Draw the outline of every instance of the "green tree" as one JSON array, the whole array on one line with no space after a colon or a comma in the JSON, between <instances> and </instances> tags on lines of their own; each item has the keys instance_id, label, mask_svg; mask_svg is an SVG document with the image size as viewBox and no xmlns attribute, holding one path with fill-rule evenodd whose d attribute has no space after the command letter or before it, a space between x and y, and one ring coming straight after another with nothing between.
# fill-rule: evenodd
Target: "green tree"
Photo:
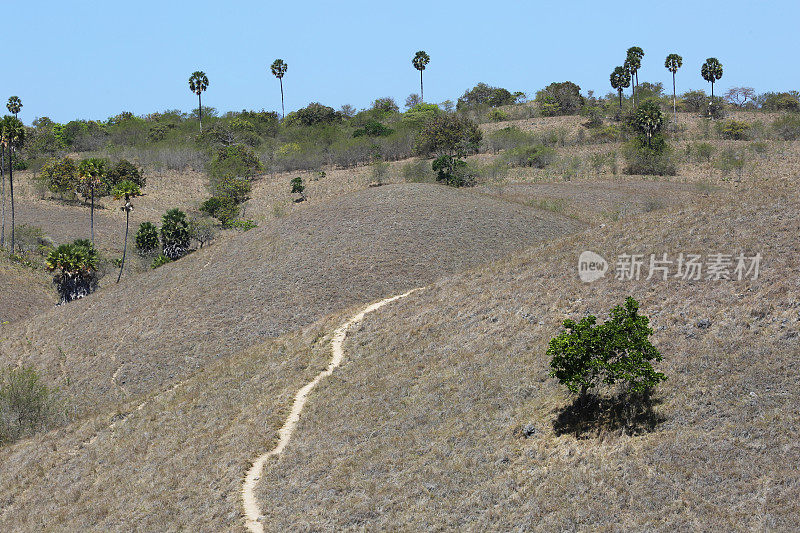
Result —
<instances>
[{"instance_id":1,"label":"green tree","mask_svg":"<svg viewBox=\"0 0 800 533\"><path fill-rule=\"evenodd\" d=\"M711 98L713 101L714 95L714 83L723 76L723 67L719 60L713 57L707 59L701 68L701 74L704 80L711 83Z\"/></svg>"},{"instance_id":2,"label":"green tree","mask_svg":"<svg viewBox=\"0 0 800 533\"><path fill-rule=\"evenodd\" d=\"M282 79L287 71L288 69L288 64L281 59L276 59L271 65L270 69L272 74L278 79L279 79L281 94L282 114L282 118L285 118L284 96L284 92L282 84Z\"/></svg>"},{"instance_id":3,"label":"green tree","mask_svg":"<svg viewBox=\"0 0 800 533\"><path fill-rule=\"evenodd\" d=\"M90 228L92 245L95 245L94 230L94 203L96 195L100 197L107 195L108 189L105 183L108 165L106 160L101 158L89 158L81 161L78 166L78 175L81 195L85 198L89 198L91 203L90 210Z\"/></svg>"},{"instance_id":4,"label":"green tree","mask_svg":"<svg viewBox=\"0 0 800 533\"><path fill-rule=\"evenodd\" d=\"M75 194L78 188L78 170L74 161L70 157L65 157L61 159L54 158L47 161L42 167L40 172L40 176L47 184L50 191L63 196L67 194Z\"/></svg>"},{"instance_id":5,"label":"green tree","mask_svg":"<svg viewBox=\"0 0 800 533\"><path fill-rule=\"evenodd\" d=\"M666 57L665 62L665 67L672 73L673 85L673 115L676 115L676 73L678 69L682 66L682 58L679 54L671 53Z\"/></svg>"},{"instance_id":6,"label":"green tree","mask_svg":"<svg viewBox=\"0 0 800 533\"><path fill-rule=\"evenodd\" d=\"M6 106L9 112L13 114L15 118L18 118L18 114L21 110L23 106L21 99L17 96L11 96L8 101Z\"/></svg>"},{"instance_id":7,"label":"green tree","mask_svg":"<svg viewBox=\"0 0 800 533\"><path fill-rule=\"evenodd\" d=\"M69 302L86 296L96 290L98 281L97 269L98 255L94 246L88 240L77 240L70 244L64 244L50 252L46 260L47 271L54 272L54 282L60 297L60 304Z\"/></svg>"},{"instance_id":8,"label":"green tree","mask_svg":"<svg viewBox=\"0 0 800 533\"><path fill-rule=\"evenodd\" d=\"M132 182L141 188L145 187L146 179L141 169L134 164L125 159L121 159L108 170L107 176L107 180L110 186L113 187L117 184L127 180Z\"/></svg>"},{"instance_id":9,"label":"green tree","mask_svg":"<svg viewBox=\"0 0 800 533\"><path fill-rule=\"evenodd\" d=\"M209 82L208 78L203 71L195 71L189 78L189 89L198 96L199 108L199 112L200 132L202 135L202 105L201 94L208 88Z\"/></svg>"},{"instance_id":10,"label":"green tree","mask_svg":"<svg viewBox=\"0 0 800 533\"><path fill-rule=\"evenodd\" d=\"M571 115L577 113L584 104L584 99L580 92L580 87L576 84L569 81L563 82L555 82L550 84L542 90L537 92L535 99L542 113L547 116L564 115Z\"/></svg>"},{"instance_id":11,"label":"green tree","mask_svg":"<svg viewBox=\"0 0 800 533\"><path fill-rule=\"evenodd\" d=\"M52 389L42 382L40 374L34 367L25 365L15 368L0 370L0 445L14 441L26 434L41 429L54 420L60 408L57 389Z\"/></svg>"},{"instance_id":12,"label":"green tree","mask_svg":"<svg viewBox=\"0 0 800 533\"><path fill-rule=\"evenodd\" d=\"M172 260L176 260L187 254L189 250L190 236L188 222L185 213L175 207L165 213L162 217L162 226L160 230L163 254Z\"/></svg>"},{"instance_id":13,"label":"green tree","mask_svg":"<svg viewBox=\"0 0 800 533\"><path fill-rule=\"evenodd\" d=\"M129 216L133 208L132 199L142 194L139 185L129 180L125 179L114 186L111 193L116 200L124 199L124 203L121 209L125 212L126 218L125 232L124 237L123 254L119 273L117 283L119 283L124 268L126 257L129 228Z\"/></svg>"},{"instance_id":14,"label":"green tree","mask_svg":"<svg viewBox=\"0 0 800 533\"><path fill-rule=\"evenodd\" d=\"M638 79L638 71L641 67L642 63L642 59L645 54L642 48L634 46L627 50L626 56L634 84L635 89L638 89L639 84ZM634 106L635 104L635 95L634 97Z\"/></svg>"},{"instance_id":15,"label":"green tree","mask_svg":"<svg viewBox=\"0 0 800 533\"><path fill-rule=\"evenodd\" d=\"M11 216L11 248L13 251L15 244L15 213L14 190L13 174L14 164L14 153L23 147L25 140L25 129L22 123L16 117L4 116L0 125L0 145L4 146L8 157L9 184L10 190Z\"/></svg>"},{"instance_id":16,"label":"green tree","mask_svg":"<svg viewBox=\"0 0 800 533\"><path fill-rule=\"evenodd\" d=\"M158 229L152 222L142 222L139 227L135 237L135 243L140 255L144 256L149 255L156 251L159 246L159 236Z\"/></svg>"},{"instance_id":17,"label":"green tree","mask_svg":"<svg viewBox=\"0 0 800 533\"><path fill-rule=\"evenodd\" d=\"M550 341L547 353L551 358L550 367L550 376L556 378L572 392L585 397L590 390L602 384L613 385L619 382L625 383L631 391L644 393L666 379L665 375L654 370L650 361L662 361L662 356L648 338L654 332L649 326L649 317L638 314L639 303L629 296L623 305L618 305L611 310L609 320L599 325L595 316L589 315L578 322L571 320L564 321L562 332Z\"/></svg>"},{"instance_id":18,"label":"green tree","mask_svg":"<svg viewBox=\"0 0 800 533\"><path fill-rule=\"evenodd\" d=\"M663 114L658 103L652 100L647 100L637 107L632 118L631 123L635 130L644 136L648 147L652 149L652 139L662 128L664 120Z\"/></svg>"},{"instance_id":19,"label":"green tree","mask_svg":"<svg viewBox=\"0 0 800 533\"><path fill-rule=\"evenodd\" d=\"M291 187L291 194L300 194L300 201L305 201L307 198L305 194L305 186L303 182L302 177L299 176L292 179L290 183Z\"/></svg>"},{"instance_id":20,"label":"green tree","mask_svg":"<svg viewBox=\"0 0 800 533\"><path fill-rule=\"evenodd\" d=\"M629 87L631 83L630 71L622 66L617 66L610 76L611 87L618 91L619 99L620 113L622 110L622 101L623 89Z\"/></svg>"},{"instance_id":21,"label":"green tree","mask_svg":"<svg viewBox=\"0 0 800 533\"><path fill-rule=\"evenodd\" d=\"M430 56L424 51L417 51L412 61L412 66L420 72L420 86L421 90L420 95L420 100L424 102L423 73L423 72L430 61Z\"/></svg>"}]
</instances>

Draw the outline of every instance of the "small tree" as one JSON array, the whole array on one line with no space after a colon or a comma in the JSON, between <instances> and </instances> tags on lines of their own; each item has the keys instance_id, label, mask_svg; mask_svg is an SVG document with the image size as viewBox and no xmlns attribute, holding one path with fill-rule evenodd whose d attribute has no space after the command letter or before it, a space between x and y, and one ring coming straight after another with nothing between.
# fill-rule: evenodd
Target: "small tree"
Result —
<instances>
[{"instance_id":1,"label":"small tree","mask_svg":"<svg viewBox=\"0 0 800 533\"><path fill-rule=\"evenodd\" d=\"M190 237L197 241L200 249L204 246L204 244L214 239L216 234L213 220L207 217L198 218L192 217L189 222Z\"/></svg>"},{"instance_id":2,"label":"small tree","mask_svg":"<svg viewBox=\"0 0 800 533\"><path fill-rule=\"evenodd\" d=\"M622 101L623 89L629 87L631 82L630 72L622 66L617 66L610 76L611 87L618 91L620 112L622 111Z\"/></svg>"},{"instance_id":3,"label":"small tree","mask_svg":"<svg viewBox=\"0 0 800 533\"><path fill-rule=\"evenodd\" d=\"M135 244L140 255L145 256L153 254L159 248L159 235L158 228L150 222L142 222L139 227L135 237Z\"/></svg>"},{"instance_id":4,"label":"small tree","mask_svg":"<svg viewBox=\"0 0 800 533\"><path fill-rule=\"evenodd\" d=\"M160 230L163 254L172 260L178 259L189 253L190 237L188 222L185 213L175 207L165 213L162 218L162 226Z\"/></svg>"},{"instance_id":5,"label":"small tree","mask_svg":"<svg viewBox=\"0 0 800 533\"><path fill-rule=\"evenodd\" d=\"M46 261L47 270L54 273L53 280L60 297L60 305L86 296L96 290L98 282L97 268L98 254L92 243L87 240L77 240L70 244L64 244L50 252Z\"/></svg>"},{"instance_id":6,"label":"small tree","mask_svg":"<svg viewBox=\"0 0 800 533\"><path fill-rule=\"evenodd\" d=\"M21 110L23 106L21 99L17 96L11 96L7 103L7 108L9 112L13 114L15 118L18 118L18 114Z\"/></svg>"},{"instance_id":7,"label":"small tree","mask_svg":"<svg viewBox=\"0 0 800 533\"><path fill-rule=\"evenodd\" d=\"M653 332L649 325L648 317L638 314L639 303L629 296L623 305L616 306L611 310L609 320L599 325L595 316L589 315L578 322L567 320L563 323L564 330L550 341L547 355L551 357L550 376L556 378L572 392L585 397L590 390L602 384L613 385L619 382L623 383L633 392L646 393L663 380L667 379L665 375L654 370L650 361L662 361L662 356L648 339Z\"/></svg>"},{"instance_id":8,"label":"small tree","mask_svg":"<svg viewBox=\"0 0 800 533\"><path fill-rule=\"evenodd\" d=\"M41 379L39 372L33 367L23 365L19 367L0 371L0 445L16 440L27 433L31 433L44 427L54 420L59 410L58 390L47 386Z\"/></svg>"},{"instance_id":9,"label":"small tree","mask_svg":"<svg viewBox=\"0 0 800 533\"><path fill-rule=\"evenodd\" d=\"M208 88L209 82L208 78L203 71L195 71L189 78L189 89L198 96L200 132L202 135L202 103L201 94Z\"/></svg>"},{"instance_id":10,"label":"small tree","mask_svg":"<svg viewBox=\"0 0 800 533\"><path fill-rule=\"evenodd\" d=\"M89 158L81 161L78 166L79 188L80 194L85 198L89 198L91 202L90 207L90 225L91 241L93 245L95 244L94 233L94 202L96 196L101 197L107 195L109 191L106 183L107 163L106 159L96 158Z\"/></svg>"},{"instance_id":11,"label":"small tree","mask_svg":"<svg viewBox=\"0 0 800 533\"><path fill-rule=\"evenodd\" d=\"M678 69L682 66L682 58L679 54L672 53L667 56L665 60L665 67L670 71L672 75L673 85L673 115L677 114L676 113L676 73Z\"/></svg>"},{"instance_id":12,"label":"small tree","mask_svg":"<svg viewBox=\"0 0 800 533\"><path fill-rule=\"evenodd\" d=\"M430 56L424 51L417 51L412 61L412 66L420 72L420 101L424 103L423 72L426 68L430 61Z\"/></svg>"},{"instance_id":13,"label":"small tree","mask_svg":"<svg viewBox=\"0 0 800 533\"><path fill-rule=\"evenodd\" d=\"M107 173L107 181L111 187L126 180L132 182L141 188L145 187L146 179L141 170L134 164L124 159L122 159L110 167Z\"/></svg>"},{"instance_id":14,"label":"small tree","mask_svg":"<svg viewBox=\"0 0 800 533\"><path fill-rule=\"evenodd\" d=\"M638 89L638 70L641 68L643 55L645 55L643 49L637 46L633 46L627 50L626 57L626 64L631 74L632 79L634 82L633 102L636 106L636 89Z\"/></svg>"},{"instance_id":15,"label":"small tree","mask_svg":"<svg viewBox=\"0 0 800 533\"><path fill-rule=\"evenodd\" d=\"M303 182L302 177L299 176L292 179L290 183L291 187L291 194L300 194L300 197L298 201L305 201L307 198L305 194L305 186Z\"/></svg>"},{"instance_id":16,"label":"small tree","mask_svg":"<svg viewBox=\"0 0 800 533\"><path fill-rule=\"evenodd\" d=\"M654 135L661 131L665 119L658 103L652 100L647 100L640 105L635 111L631 121L631 126L638 132L644 136L648 148L652 148L652 142Z\"/></svg>"},{"instance_id":17,"label":"small tree","mask_svg":"<svg viewBox=\"0 0 800 533\"><path fill-rule=\"evenodd\" d=\"M14 155L15 151L21 149L24 144L25 138L25 129L22 123L16 117L4 116L0 125L0 145L4 146L8 157L9 184L10 188L11 218L11 248L13 251L15 244L15 209L14 186L13 176L14 164Z\"/></svg>"},{"instance_id":18,"label":"small tree","mask_svg":"<svg viewBox=\"0 0 800 533\"><path fill-rule=\"evenodd\" d=\"M111 195L117 200L124 199L124 203L121 208L125 213L126 217L126 221L124 239L123 254L119 273L117 283L119 283L124 268L126 257L129 226L129 215L133 208L132 199L142 194L139 185L129 180L124 180L115 185Z\"/></svg>"},{"instance_id":19,"label":"small tree","mask_svg":"<svg viewBox=\"0 0 800 533\"><path fill-rule=\"evenodd\" d=\"M723 73L723 69L722 65L718 59L712 57L707 59L701 68L701 74L704 80L711 83L711 96L712 102L714 97L714 83L722 77Z\"/></svg>"},{"instance_id":20,"label":"small tree","mask_svg":"<svg viewBox=\"0 0 800 533\"><path fill-rule=\"evenodd\" d=\"M60 159L51 159L46 162L41 169L40 176L47 185L50 191L63 197L67 195L73 196L76 192L79 184L77 167L72 159L68 157Z\"/></svg>"}]
</instances>

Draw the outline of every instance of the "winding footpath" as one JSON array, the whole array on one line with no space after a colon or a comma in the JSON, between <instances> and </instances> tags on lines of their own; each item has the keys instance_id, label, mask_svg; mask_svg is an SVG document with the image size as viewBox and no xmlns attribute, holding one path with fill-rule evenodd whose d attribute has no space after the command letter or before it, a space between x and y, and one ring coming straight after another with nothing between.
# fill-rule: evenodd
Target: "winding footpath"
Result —
<instances>
[{"instance_id":1,"label":"winding footpath","mask_svg":"<svg viewBox=\"0 0 800 533\"><path fill-rule=\"evenodd\" d=\"M363 320L366 315L394 301L404 298L421 289L417 288L402 294L393 296L372 304L351 317L334 331L331 341L331 350L332 358L326 369L318 374L315 378L298 391L294 398L291 410L284 424L279 431L279 440L277 445L271 450L257 457L248 471L244 480L241 492L244 515L247 529L253 533L264 533L264 527L260 520L262 516L255 494L255 488L267 461L271 457L281 455L294 433L302 411L308 399L308 395L323 378L332 374L334 369L341 365L343 358L343 344L349 329Z\"/></svg>"}]
</instances>

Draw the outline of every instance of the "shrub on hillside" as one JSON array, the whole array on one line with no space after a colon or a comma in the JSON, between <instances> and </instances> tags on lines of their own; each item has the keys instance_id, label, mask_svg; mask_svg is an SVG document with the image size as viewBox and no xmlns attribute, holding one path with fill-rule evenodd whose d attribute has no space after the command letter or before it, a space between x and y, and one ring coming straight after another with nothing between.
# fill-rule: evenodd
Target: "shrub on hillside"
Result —
<instances>
[{"instance_id":1,"label":"shrub on hillside","mask_svg":"<svg viewBox=\"0 0 800 533\"><path fill-rule=\"evenodd\" d=\"M513 93L504 88L493 87L481 82L471 89L466 91L458 100L455 108L460 111L481 106L496 107L516 103L524 94L519 92Z\"/></svg>"},{"instance_id":2,"label":"shrub on hillside","mask_svg":"<svg viewBox=\"0 0 800 533\"><path fill-rule=\"evenodd\" d=\"M762 108L766 111L800 111L800 100L796 91L791 92L783 92L777 93L773 92L765 93L762 97Z\"/></svg>"},{"instance_id":3,"label":"shrub on hillside","mask_svg":"<svg viewBox=\"0 0 800 533\"><path fill-rule=\"evenodd\" d=\"M630 175L646 175L673 176L677 174L677 168L673 160L672 151L659 134L652 138L649 146L641 137L637 137L626 143L623 149L623 155L627 163L624 172Z\"/></svg>"},{"instance_id":4,"label":"shrub on hillside","mask_svg":"<svg viewBox=\"0 0 800 533\"><path fill-rule=\"evenodd\" d=\"M41 169L41 177L45 182L51 192L64 196L73 196L78 186L78 174L77 167L74 161L70 157L65 157L61 159L51 159L46 162Z\"/></svg>"},{"instance_id":5,"label":"shrub on hillside","mask_svg":"<svg viewBox=\"0 0 800 533\"><path fill-rule=\"evenodd\" d=\"M519 167L532 167L542 169L551 164L556 160L556 153L554 149L540 145L529 145L527 146L520 146L504 152L501 159L508 164Z\"/></svg>"},{"instance_id":6,"label":"shrub on hillside","mask_svg":"<svg viewBox=\"0 0 800 533\"><path fill-rule=\"evenodd\" d=\"M209 175L212 180L230 176L253 177L264 167L251 149L238 143L237 145L225 146L218 149L215 153L209 165Z\"/></svg>"},{"instance_id":7,"label":"shrub on hillside","mask_svg":"<svg viewBox=\"0 0 800 533\"><path fill-rule=\"evenodd\" d=\"M437 180L453 187L458 187L471 186L475 184L474 176L471 172L466 162L460 158L445 154L435 159L432 164L433 171L437 173Z\"/></svg>"},{"instance_id":8,"label":"shrub on hillside","mask_svg":"<svg viewBox=\"0 0 800 533\"><path fill-rule=\"evenodd\" d=\"M200 211L218 220L225 227L229 227L238 216L240 212L238 204L230 197L226 196L213 196L202 203L200 207Z\"/></svg>"},{"instance_id":9,"label":"shrub on hillside","mask_svg":"<svg viewBox=\"0 0 800 533\"><path fill-rule=\"evenodd\" d=\"M355 138L363 136L374 137L385 137L391 135L395 131L392 129L387 127L377 120L369 120L362 128L356 129L353 133L353 137Z\"/></svg>"},{"instance_id":10,"label":"shrub on hillside","mask_svg":"<svg viewBox=\"0 0 800 533\"><path fill-rule=\"evenodd\" d=\"M743 140L747 139L751 126L749 123L741 121L733 120L732 119L718 124L718 130L721 136L726 139L739 140Z\"/></svg>"},{"instance_id":11,"label":"shrub on hillside","mask_svg":"<svg viewBox=\"0 0 800 533\"><path fill-rule=\"evenodd\" d=\"M430 120L416 136L415 149L418 154L425 155L433 154L440 155L463 156L477 151L482 137L481 131L476 124L467 118L454 114L441 114Z\"/></svg>"},{"instance_id":12,"label":"shrub on hillside","mask_svg":"<svg viewBox=\"0 0 800 533\"><path fill-rule=\"evenodd\" d=\"M416 183L423 182L429 182L434 180L434 176L431 171L432 169L430 164L426 160L420 159L403 164L400 168L401 175L406 182L412 182Z\"/></svg>"},{"instance_id":13,"label":"shrub on hillside","mask_svg":"<svg viewBox=\"0 0 800 533\"><path fill-rule=\"evenodd\" d=\"M287 115L284 121L287 125L314 126L320 124L332 124L341 122L342 116L332 108L321 104L317 102L312 102L306 107L298 110Z\"/></svg>"},{"instance_id":14,"label":"shrub on hillside","mask_svg":"<svg viewBox=\"0 0 800 533\"><path fill-rule=\"evenodd\" d=\"M687 91L680 96L681 107L686 111L693 112L701 112L707 105L708 101L708 97L704 91L700 90L696 90L692 91Z\"/></svg>"},{"instance_id":15,"label":"shrub on hillside","mask_svg":"<svg viewBox=\"0 0 800 533\"><path fill-rule=\"evenodd\" d=\"M162 253L155 257L150 265L151 269L155 269L168 263L170 263L174 260Z\"/></svg>"},{"instance_id":16,"label":"shrub on hillside","mask_svg":"<svg viewBox=\"0 0 800 533\"><path fill-rule=\"evenodd\" d=\"M552 83L543 89L537 92L535 101L540 112L545 116L570 115L575 114L584 106L584 99L580 92L580 87L576 84L569 81Z\"/></svg>"},{"instance_id":17,"label":"shrub on hillside","mask_svg":"<svg viewBox=\"0 0 800 533\"><path fill-rule=\"evenodd\" d=\"M162 226L160 232L163 254L173 260L179 259L189 252L190 238L188 222L185 213L175 207L165 213L162 217Z\"/></svg>"},{"instance_id":18,"label":"shrub on hillside","mask_svg":"<svg viewBox=\"0 0 800 533\"><path fill-rule=\"evenodd\" d=\"M39 372L34 367L24 365L16 368L10 368L0 371L0 445L12 442L24 436L29 435L52 424L65 417L58 398L58 390L47 386L41 379Z\"/></svg>"},{"instance_id":19,"label":"shrub on hillside","mask_svg":"<svg viewBox=\"0 0 800 533\"><path fill-rule=\"evenodd\" d=\"M146 180L141 171L136 165L124 159L122 159L110 167L107 175L107 179L111 187L126 180L133 182L141 188L145 186Z\"/></svg>"},{"instance_id":20,"label":"shrub on hillside","mask_svg":"<svg viewBox=\"0 0 800 533\"><path fill-rule=\"evenodd\" d=\"M85 297L96 290L98 283L98 253L92 244L87 240L77 240L70 244L64 244L59 246L48 255L46 262L47 270L54 273L53 281L59 295L61 304Z\"/></svg>"},{"instance_id":21,"label":"shrub on hillside","mask_svg":"<svg viewBox=\"0 0 800 533\"><path fill-rule=\"evenodd\" d=\"M139 227L135 237L135 245L140 255L144 256L152 254L159 248L159 237L158 228L150 222L142 222Z\"/></svg>"},{"instance_id":22,"label":"shrub on hillside","mask_svg":"<svg viewBox=\"0 0 800 533\"><path fill-rule=\"evenodd\" d=\"M402 121L414 127L419 127L443 112L442 111L437 104L433 104L420 103L415 105L406 112L403 115Z\"/></svg>"},{"instance_id":23,"label":"shrub on hillside","mask_svg":"<svg viewBox=\"0 0 800 533\"><path fill-rule=\"evenodd\" d=\"M776 135L783 140L792 141L800 139L800 115L794 114L787 114L775 120L771 126Z\"/></svg>"},{"instance_id":24,"label":"shrub on hillside","mask_svg":"<svg viewBox=\"0 0 800 533\"><path fill-rule=\"evenodd\" d=\"M191 239L197 241L199 248L203 247L205 243L209 242L215 238L216 234L215 226L213 220L207 217L192 217L189 221L189 230Z\"/></svg>"}]
</instances>

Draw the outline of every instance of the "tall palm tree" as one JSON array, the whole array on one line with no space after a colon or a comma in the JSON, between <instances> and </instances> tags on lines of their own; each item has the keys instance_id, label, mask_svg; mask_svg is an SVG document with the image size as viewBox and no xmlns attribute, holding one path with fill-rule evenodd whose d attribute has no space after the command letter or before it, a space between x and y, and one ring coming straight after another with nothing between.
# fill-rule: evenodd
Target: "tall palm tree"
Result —
<instances>
[{"instance_id":1,"label":"tall palm tree","mask_svg":"<svg viewBox=\"0 0 800 533\"><path fill-rule=\"evenodd\" d=\"M90 222L91 242L93 246L95 245L94 230L94 204L95 194L98 188L103 185L107 170L106 160L97 158L90 158L82 160L78 167L78 175L83 187L88 189L89 195L91 200L90 215Z\"/></svg>"},{"instance_id":2,"label":"tall palm tree","mask_svg":"<svg viewBox=\"0 0 800 533\"><path fill-rule=\"evenodd\" d=\"M620 112L622 111L622 99L623 89L631 85L631 77L629 69L622 66L617 66L611 74L610 79L611 87L618 91L619 98Z\"/></svg>"},{"instance_id":3,"label":"tall palm tree","mask_svg":"<svg viewBox=\"0 0 800 533\"><path fill-rule=\"evenodd\" d=\"M665 63L665 67L672 73L673 83L673 116L676 116L676 83L675 79L677 70L682 66L682 58L679 54L671 53L666 58Z\"/></svg>"},{"instance_id":4,"label":"tall palm tree","mask_svg":"<svg viewBox=\"0 0 800 533\"><path fill-rule=\"evenodd\" d=\"M424 101L423 74L423 72L430 61L430 56L424 51L417 51L412 61L412 66L420 72L420 89L421 87L420 98L423 103Z\"/></svg>"},{"instance_id":5,"label":"tall palm tree","mask_svg":"<svg viewBox=\"0 0 800 533\"><path fill-rule=\"evenodd\" d=\"M2 144L6 147L8 155L8 162L10 193L11 207L11 248L13 251L15 244L15 210L13 180L13 155L15 150L19 149L24 145L25 131L23 124L15 117L9 116L5 116L2 120Z\"/></svg>"},{"instance_id":6,"label":"tall palm tree","mask_svg":"<svg viewBox=\"0 0 800 533\"><path fill-rule=\"evenodd\" d=\"M633 46L627 50L627 53L625 62L625 66L630 72L633 83L632 85L633 97L633 104L636 105L636 100L635 93L638 86L638 71L641 67L641 62L644 52L639 46Z\"/></svg>"},{"instance_id":7,"label":"tall palm tree","mask_svg":"<svg viewBox=\"0 0 800 533\"><path fill-rule=\"evenodd\" d=\"M120 270L117 281L119 284L124 267L126 257L129 227L129 215L133 208L132 199L141 195L141 189L137 184L129 180L123 180L115 186L112 192L113 197L117 200L124 198L125 204L120 208L126 213L126 221L123 253Z\"/></svg>"},{"instance_id":8,"label":"tall palm tree","mask_svg":"<svg viewBox=\"0 0 800 533\"><path fill-rule=\"evenodd\" d=\"M21 99L17 96L11 96L8 101L7 105L7 109L18 119L18 114L21 110L23 106Z\"/></svg>"},{"instance_id":9,"label":"tall palm tree","mask_svg":"<svg viewBox=\"0 0 800 533\"><path fill-rule=\"evenodd\" d=\"M199 108L200 134L202 134L202 108L201 93L207 89L209 84L208 76L202 71L195 71L189 78L189 89L198 96Z\"/></svg>"},{"instance_id":10,"label":"tall palm tree","mask_svg":"<svg viewBox=\"0 0 800 533\"><path fill-rule=\"evenodd\" d=\"M288 64L281 59L276 59L271 66L271 72L278 80L279 78L281 92L282 118L285 118L284 93L282 83L282 79L288 69Z\"/></svg>"},{"instance_id":11,"label":"tall palm tree","mask_svg":"<svg viewBox=\"0 0 800 533\"><path fill-rule=\"evenodd\" d=\"M718 59L713 57L707 59L701 68L701 74L704 80L711 83L711 97L713 100L714 94L714 83L722 77L723 73L723 67Z\"/></svg>"},{"instance_id":12,"label":"tall palm tree","mask_svg":"<svg viewBox=\"0 0 800 533\"><path fill-rule=\"evenodd\" d=\"M4 124L0 119L0 186L2 189L1 196L2 194L2 226L0 230L0 248L4 247L5 243L5 208L6 204L5 181L5 153L4 130Z\"/></svg>"}]
</instances>

